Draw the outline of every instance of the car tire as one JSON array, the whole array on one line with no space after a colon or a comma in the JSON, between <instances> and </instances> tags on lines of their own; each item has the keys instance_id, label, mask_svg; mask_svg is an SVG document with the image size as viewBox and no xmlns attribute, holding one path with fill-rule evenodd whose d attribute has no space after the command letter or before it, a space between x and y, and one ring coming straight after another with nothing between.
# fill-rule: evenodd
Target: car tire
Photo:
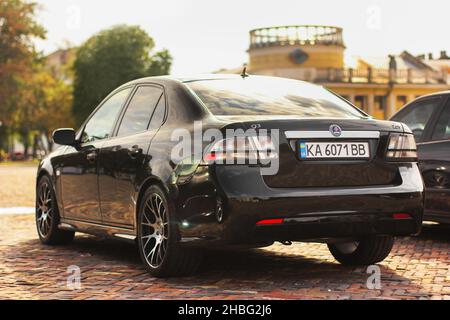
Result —
<instances>
[{"instance_id":1,"label":"car tire","mask_svg":"<svg viewBox=\"0 0 450 320\"><path fill-rule=\"evenodd\" d=\"M187 276L195 273L201 264L202 254L198 251L180 246L180 236L178 225L173 216L174 206L169 202L165 193L159 186L155 185L147 189L140 203L137 222L138 228L138 246L141 259L149 273L156 277L174 277Z\"/></svg>"},{"instance_id":2,"label":"car tire","mask_svg":"<svg viewBox=\"0 0 450 320\"><path fill-rule=\"evenodd\" d=\"M394 242L394 237L390 236L370 236L358 241L342 243L332 243L327 245L331 253L337 261L344 265L371 265L383 261L388 256L392 249Z\"/></svg>"},{"instance_id":3,"label":"car tire","mask_svg":"<svg viewBox=\"0 0 450 320\"><path fill-rule=\"evenodd\" d=\"M58 226L60 222L60 216L53 187L51 180L48 176L44 176L38 181L36 192L36 205L35 216L37 231L40 240L43 244L50 245L62 245L70 243L74 239L75 232L71 231L61 230Z\"/></svg>"}]
</instances>

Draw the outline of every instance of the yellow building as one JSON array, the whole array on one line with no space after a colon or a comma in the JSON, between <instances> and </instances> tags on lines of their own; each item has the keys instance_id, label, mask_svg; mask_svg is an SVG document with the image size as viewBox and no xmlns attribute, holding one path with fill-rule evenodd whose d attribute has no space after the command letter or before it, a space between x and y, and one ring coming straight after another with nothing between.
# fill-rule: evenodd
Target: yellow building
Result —
<instances>
[{"instance_id":1,"label":"yellow building","mask_svg":"<svg viewBox=\"0 0 450 320\"><path fill-rule=\"evenodd\" d=\"M389 118L402 106L419 96L437 91L448 90L450 86L450 59L443 50L440 59L435 60L424 56L416 57L405 51L399 55L378 59L357 58L352 66L345 63L345 47L343 39L343 29L331 26L303 25L305 26L285 26L255 29L250 32L249 64L248 69L251 74L269 75L304 80L320 84L340 94L356 105L375 117L381 119Z\"/></svg>"}]
</instances>

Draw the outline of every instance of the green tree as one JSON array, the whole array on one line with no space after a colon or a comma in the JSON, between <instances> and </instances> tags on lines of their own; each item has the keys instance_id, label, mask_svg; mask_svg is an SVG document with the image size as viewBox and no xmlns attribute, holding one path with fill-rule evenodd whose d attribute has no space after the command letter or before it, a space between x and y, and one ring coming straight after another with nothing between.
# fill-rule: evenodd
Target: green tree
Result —
<instances>
[{"instance_id":1,"label":"green tree","mask_svg":"<svg viewBox=\"0 0 450 320\"><path fill-rule=\"evenodd\" d=\"M100 32L89 39L78 49L74 65L75 80L74 85L74 98L72 111L78 125L84 120L101 101L106 96L114 89L124 83L145 76L158 75L169 72L171 61L170 54L165 50L152 56L155 41L143 30L137 26L120 25Z\"/></svg>"},{"instance_id":2,"label":"green tree","mask_svg":"<svg viewBox=\"0 0 450 320\"><path fill-rule=\"evenodd\" d=\"M2 0L0 3L0 121L1 125L0 136L0 148L7 148L8 135L13 132L13 123L14 115L20 107L21 91L21 86L26 80L37 59L37 54L33 42L37 38L45 39L45 31L35 18L37 7L37 3L20 0Z\"/></svg>"},{"instance_id":3,"label":"green tree","mask_svg":"<svg viewBox=\"0 0 450 320\"><path fill-rule=\"evenodd\" d=\"M163 49L152 56L151 61L150 67L148 71L148 74L154 76L164 75L168 75L170 72L171 67L173 59L168 50L167 49Z\"/></svg>"},{"instance_id":4,"label":"green tree","mask_svg":"<svg viewBox=\"0 0 450 320\"><path fill-rule=\"evenodd\" d=\"M21 85L19 107L13 115L13 124L15 131L19 134L20 140L25 145L25 154L27 155L28 147L33 143L33 155L35 156L38 148L37 144L41 135L45 135L51 144L51 134L53 130L59 127L70 127L73 123L73 119L71 111L72 101L72 87L52 74L44 64L34 66L33 71L27 79Z\"/></svg>"}]
</instances>

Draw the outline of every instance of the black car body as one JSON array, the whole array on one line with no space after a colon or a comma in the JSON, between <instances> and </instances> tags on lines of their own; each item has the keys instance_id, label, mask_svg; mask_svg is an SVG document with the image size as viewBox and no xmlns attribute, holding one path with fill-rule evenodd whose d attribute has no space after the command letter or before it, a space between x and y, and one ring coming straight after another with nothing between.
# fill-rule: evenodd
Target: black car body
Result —
<instances>
[{"instance_id":1,"label":"black car body","mask_svg":"<svg viewBox=\"0 0 450 320\"><path fill-rule=\"evenodd\" d=\"M278 241L288 244L292 241L314 241L328 243L334 256L343 263L370 264L385 259L392 246L392 236L417 234L421 229L423 209L423 183L415 158L414 146L410 145L405 151L392 149L392 139L413 143L409 129L400 123L374 120L343 99L319 87L297 81L275 78L251 76L247 77L215 75L191 78L154 77L137 80L126 84L111 93L75 135L72 130L63 129L55 132L54 141L64 144L40 163L38 175L37 221L40 238L45 243L63 243L71 240L75 231L111 236L136 241L141 249L141 256L148 269L155 275L177 275L192 272L199 260L199 248L226 246L266 246ZM171 152L176 144L172 137L174 130L181 128L193 135L196 120L202 123L202 133L212 128L224 132L229 129L279 130L279 147L276 154L279 162L277 174L263 175L259 164L220 164L188 160L172 161ZM328 158L302 159L299 149L306 143L317 148L317 144L353 142L367 149L366 158ZM148 108L127 113L135 98L149 101ZM54 205L52 220L43 228L44 213L51 207L47 203ZM272 88L279 91L269 99L264 93ZM291 86L298 94L285 94L284 89ZM104 124L111 124L108 132L98 133ZM155 244L153 252L144 251L149 242ZM253 88L259 93L250 95L245 91ZM211 143L204 142L203 153ZM54 195L49 201L42 194ZM107 103L110 111L101 111ZM148 219L146 211L155 217ZM162 208L158 216L153 213Z\"/></svg>"},{"instance_id":2,"label":"black car body","mask_svg":"<svg viewBox=\"0 0 450 320\"><path fill-rule=\"evenodd\" d=\"M399 121L404 122L413 130L417 143L419 162L419 167L423 176L426 188L425 197L425 214L424 219L428 221L443 223L450 223L450 91L445 91L421 97L413 101L400 110L397 114L392 117L393 121Z\"/></svg>"}]
</instances>

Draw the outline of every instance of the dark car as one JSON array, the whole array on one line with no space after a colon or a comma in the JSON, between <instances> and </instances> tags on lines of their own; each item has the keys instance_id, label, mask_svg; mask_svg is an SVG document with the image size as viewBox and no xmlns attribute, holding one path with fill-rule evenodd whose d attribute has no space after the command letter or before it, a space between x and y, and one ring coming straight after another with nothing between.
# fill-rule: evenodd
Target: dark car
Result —
<instances>
[{"instance_id":1,"label":"dark car","mask_svg":"<svg viewBox=\"0 0 450 320\"><path fill-rule=\"evenodd\" d=\"M405 123L411 128L417 142L419 161L419 167L422 173L426 188L425 197L425 220L440 223L450 223L450 91L446 91L425 96L418 99L405 106L397 114L392 117L393 121L400 121Z\"/></svg>"},{"instance_id":2,"label":"dark car","mask_svg":"<svg viewBox=\"0 0 450 320\"><path fill-rule=\"evenodd\" d=\"M343 264L368 265L384 260L391 250L394 236L417 234L421 229L423 210L423 182L418 168L415 141L409 129L400 123L374 120L342 98L321 87L299 81L270 77L213 75L189 78L158 77L141 79L125 84L110 94L96 109L76 133L71 129L60 129L54 132L54 141L62 146L41 162L38 173L36 222L40 240L46 244L63 244L72 240L75 232L104 235L136 242L143 262L148 270L155 276L174 276L193 273L200 263L203 250L224 247L250 248L268 246L277 241L287 245L294 241L326 242L333 256Z\"/></svg>"}]
</instances>

